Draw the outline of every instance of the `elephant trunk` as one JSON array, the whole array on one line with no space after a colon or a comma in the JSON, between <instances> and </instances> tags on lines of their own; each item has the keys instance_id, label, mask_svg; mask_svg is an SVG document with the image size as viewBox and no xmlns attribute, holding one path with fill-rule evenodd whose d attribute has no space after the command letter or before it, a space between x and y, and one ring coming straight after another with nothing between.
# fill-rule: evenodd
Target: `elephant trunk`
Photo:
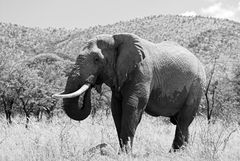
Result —
<instances>
[{"instance_id":1,"label":"elephant trunk","mask_svg":"<svg viewBox=\"0 0 240 161\"><path fill-rule=\"evenodd\" d=\"M78 97L70 98L64 98L63 101L63 107L66 114L72 119L79 121L83 120L89 116L91 112L91 89L88 89L85 93L84 95L82 107L80 106L79 99L79 95Z\"/></svg>"},{"instance_id":2,"label":"elephant trunk","mask_svg":"<svg viewBox=\"0 0 240 161\"><path fill-rule=\"evenodd\" d=\"M55 94L54 96L58 97L63 98L63 108L66 114L71 118L75 120L79 121L83 120L89 116L91 112L91 87L95 82L95 76L91 75L84 81L81 80L81 78L72 76L69 77L67 83L65 90L66 91L60 94ZM79 100L79 96L83 93L84 93L83 101L81 107L81 104ZM82 85L81 88L79 88L79 85Z\"/></svg>"}]
</instances>

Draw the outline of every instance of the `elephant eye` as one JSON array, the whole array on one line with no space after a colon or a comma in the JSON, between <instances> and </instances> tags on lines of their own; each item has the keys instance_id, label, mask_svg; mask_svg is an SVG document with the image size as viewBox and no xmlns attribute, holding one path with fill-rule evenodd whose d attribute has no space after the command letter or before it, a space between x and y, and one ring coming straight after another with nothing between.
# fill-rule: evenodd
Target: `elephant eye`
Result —
<instances>
[{"instance_id":1,"label":"elephant eye","mask_svg":"<svg viewBox=\"0 0 240 161\"><path fill-rule=\"evenodd\" d=\"M99 62L99 57L94 57L94 62L97 63Z\"/></svg>"}]
</instances>

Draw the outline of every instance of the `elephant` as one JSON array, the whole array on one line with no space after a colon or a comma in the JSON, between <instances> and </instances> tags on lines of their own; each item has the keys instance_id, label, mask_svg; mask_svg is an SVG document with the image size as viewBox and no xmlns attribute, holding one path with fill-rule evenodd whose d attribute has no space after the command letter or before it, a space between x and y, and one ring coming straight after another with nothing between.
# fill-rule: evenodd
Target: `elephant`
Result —
<instances>
[{"instance_id":1,"label":"elephant","mask_svg":"<svg viewBox=\"0 0 240 161\"><path fill-rule=\"evenodd\" d=\"M96 88L99 93L103 82L111 88L112 93L111 102L111 110L117 133L121 152L127 153L131 153L135 132L144 112L154 117L161 116L169 117L172 124L176 125L175 136L173 141L171 150L175 151L181 148L188 142L189 134L189 126L193 120L198 109L206 81L206 76L204 66L197 57L188 50L175 42L169 41L164 41L157 44L130 33L121 33L113 35L105 34L96 36L85 43L77 58L74 66L68 76L66 86L64 92L55 94L54 97L63 98L63 108L66 114L71 118L78 121L83 120L88 117L91 112L91 89ZM79 102L79 96L84 93L82 105Z\"/></svg>"}]
</instances>

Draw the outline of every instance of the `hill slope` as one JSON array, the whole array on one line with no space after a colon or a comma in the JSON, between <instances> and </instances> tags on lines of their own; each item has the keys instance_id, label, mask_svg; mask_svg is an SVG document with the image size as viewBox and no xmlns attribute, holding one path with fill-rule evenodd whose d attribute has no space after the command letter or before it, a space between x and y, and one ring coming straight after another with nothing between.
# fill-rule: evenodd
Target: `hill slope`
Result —
<instances>
[{"instance_id":1,"label":"hill slope","mask_svg":"<svg viewBox=\"0 0 240 161\"><path fill-rule=\"evenodd\" d=\"M125 32L133 33L138 35L143 38L147 39L154 42L160 42L164 40L172 40L177 42L184 46L194 50L195 46L193 42L198 43L198 48L201 43L206 43L206 39L202 37L217 37L215 38L211 38L217 40L219 46L223 45L224 46L228 45L234 47L240 39L240 24L233 21L201 17L199 16L195 17L173 16L161 16L153 16L124 22L120 22L110 25L92 27L84 30L78 29L72 30L48 28L47 29L31 28L10 24L0 23L0 41L2 45L11 47L11 45L16 44L15 48L22 50L26 53L32 53L37 54L47 52L63 53L69 55L76 55L81 47L82 43L96 35L106 33L111 34ZM213 43L209 41L208 44Z\"/></svg>"}]
</instances>

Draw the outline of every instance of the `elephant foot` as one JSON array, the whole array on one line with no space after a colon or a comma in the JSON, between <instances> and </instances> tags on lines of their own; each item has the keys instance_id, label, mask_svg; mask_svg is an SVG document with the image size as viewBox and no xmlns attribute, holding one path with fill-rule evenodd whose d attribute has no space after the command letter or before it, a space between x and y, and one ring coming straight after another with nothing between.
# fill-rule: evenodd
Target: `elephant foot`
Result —
<instances>
[{"instance_id":1,"label":"elephant foot","mask_svg":"<svg viewBox=\"0 0 240 161\"><path fill-rule=\"evenodd\" d=\"M169 153L174 153L179 152L183 150L184 150L184 146L182 146L182 147L177 149L171 148L169 151Z\"/></svg>"},{"instance_id":2,"label":"elephant foot","mask_svg":"<svg viewBox=\"0 0 240 161\"><path fill-rule=\"evenodd\" d=\"M119 155L124 154L132 154L132 148L127 145L125 145L121 148L120 149L118 153Z\"/></svg>"},{"instance_id":3,"label":"elephant foot","mask_svg":"<svg viewBox=\"0 0 240 161\"><path fill-rule=\"evenodd\" d=\"M174 152L179 152L185 149L187 145L187 142L184 142L179 145L173 145L171 149L170 148L169 153L174 153L172 152L176 153Z\"/></svg>"},{"instance_id":4,"label":"elephant foot","mask_svg":"<svg viewBox=\"0 0 240 161\"><path fill-rule=\"evenodd\" d=\"M120 150L118 154L132 154L132 150L131 141L129 140L131 140L129 136L128 140L123 142L123 141L124 140L120 139L121 146Z\"/></svg>"}]
</instances>

